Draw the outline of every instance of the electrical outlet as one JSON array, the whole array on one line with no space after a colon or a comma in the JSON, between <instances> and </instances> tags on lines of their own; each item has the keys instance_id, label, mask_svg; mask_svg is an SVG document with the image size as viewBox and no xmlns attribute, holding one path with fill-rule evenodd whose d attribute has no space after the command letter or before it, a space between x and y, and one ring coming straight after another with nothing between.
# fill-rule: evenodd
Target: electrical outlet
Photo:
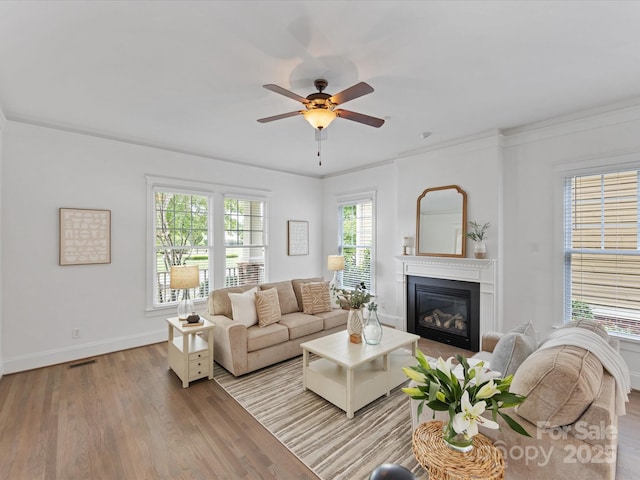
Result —
<instances>
[{"instance_id":1,"label":"electrical outlet","mask_svg":"<svg viewBox=\"0 0 640 480\"><path fill-rule=\"evenodd\" d=\"M80 336L80 330L79 328L75 328L73 329L72 330L72 338L79 338Z\"/></svg>"}]
</instances>

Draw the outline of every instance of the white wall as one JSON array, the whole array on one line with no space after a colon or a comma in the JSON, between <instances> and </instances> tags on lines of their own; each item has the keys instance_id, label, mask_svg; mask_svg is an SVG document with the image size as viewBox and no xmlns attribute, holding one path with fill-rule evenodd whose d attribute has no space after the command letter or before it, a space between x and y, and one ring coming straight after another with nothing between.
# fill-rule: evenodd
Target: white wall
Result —
<instances>
[{"instance_id":1,"label":"white wall","mask_svg":"<svg viewBox=\"0 0 640 480\"><path fill-rule=\"evenodd\" d=\"M571 116L566 118L505 132L504 167L504 252L503 271L504 325L506 329L528 320L532 320L543 336L563 321L563 178L569 173L578 169L615 166L640 168L640 106L630 104ZM621 340L622 354L632 371L632 385L640 389L640 344Z\"/></svg>"},{"instance_id":2,"label":"white wall","mask_svg":"<svg viewBox=\"0 0 640 480\"><path fill-rule=\"evenodd\" d=\"M2 307L0 311L0 359L4 359L5 373L165 339L164 314L154 316L145 312L146 188L144 174L214 182L270 190L270 280L312 275L332 276L326 268L326 256L337 252L336 196L367 191L377 191L377 299L383 321L400 326L404 321L401 299L396 298L396 257L400 255L402 233L415 234L416 199L428 187L457 184L468 193L468 219L492 223L487 243L488 257L498 259L498 323L503 331L525 321L532 321L543 336L562 321L562 177L574 168L604 165L640 166L640 105L620 105L520 128L462 139L388 164L318 180L7 121L2 140L1 177ZM113 217L113 261L111 265L58 267L57 208L62 207L111 208ZM286 220L310 220L310 256L286 256ZM622 354L633 371L632 384L640 389L640 345L622 340ZM82 328L82 338L71 340L71 328ZM467 243L467 256L472 257L472 242Z\"/></svg>"},{"instance_id":3,"label":"white wall","mask_svg":"<svg viewBox=\"0 0 640 480\"><path fill-rule=\"evenodd\" d=\"M377 220L375 240L376 248L376 258L375 267L377 283L375 290L379 316L382 322L395 324L394 285L391 280L395 274L394 257L400 254L401 239L397 233L397 227L395 219L397 195L395 178L396 174L395 165L391 164L374 167L334 177L324 178L324 221L323 234L325 255L323 266L326 278L331 278L330 272L326 268L326 256L337 253L338 242L337 207L337 197L352 194L376 191L376 216Z\"/></svg>"},{"instance_id":4,"label":"white wall","mask_svg":"<svg viewBox=\"0 0 640 480\"><path fill-rule=\"evenodd\" d=\"M147 224L146 174L269 190L269 242L268 259L269 279L274 281L295 277L322 275L322 180L271 171L68 132L8 121L4 131L2 186L3 215L1 221L3 294L2 317L13 320L2 325L2 353L6 373L27 369L159 341L166 340L165 318L175 310L149 313L145 311ZM112 213L112 263L107 265L58 266L58 211L61 207L110 209ZM310 256L286 256L287 224L288 219L308 220L310 225ZM82 330L80 339L70 338L73 327Z\"/></svg>"},{"instance_id":5,"label":"white wall","mask_svg":"<svg viewBox=\"0 0 640 480\"><path fill-rule=\"evenodd\" d=\"M2 194L2 187L3 145L3 135L6 124L6 120L1 107L0 110L0 380L4 373L4 365L2 345L3 341L3 321L2 308L3 290L2 286L3 284L2 280L3 276L2 261Z\"/></svg>"},{"instance_id":6,"label":"white wall","mask_svg":"<svg viewBox=\"0 0 640 480\"><path fill-rule=\"evenodd\" d=\"M403 328L406 321L402 298L397 298L397 283L403 281L396 273L397 259L402 253L402 235L407 232L415 237L417 199L426 188L456 184L467 192L469 219L492 223L487 244L489 258L498 258L498 232L500 228L499 195L501 160L499 149L500 136L495 133L462 140L385 165L324 179L324 240L327 254L335 254L337 241L336 200L337 196L374 189L377 193L376 272L376 300L379 305L379 314L383 322Z\"/></svg>"},{"instance_id":7,"label":"white wall","mask_svg":"<svg viewBox=\"0 0 640 480\"><path fill-rule=\"evenodd\" d=\"M569 172L578 168L609 166L640 168L640 108L632 101L533 125L459 140L410 157L397 160L392 164L325 179L324 188L325 253L335 253L336 236L335 196L373 186L378 190L377 234L379 267L377 276L379 301L386 306L381 316L385 322L399 326L405 321L401 298L395 298L395 286L403 279L394 272L395 257L401 254L401 234L415 234L416 200L425 188L457 184L468 194L468 219L492 224L487 242L488 257L498 259L498 324L500 330L505 331L526 321L533 322L542 338L563 321L563 178ZM621 352L632 372L632 386L640 389L640 344L621 338ZM472 242L467 243L467 257L472 257Z\"/></svg>"},{"instance_id":8,"label":"white wall","mask_svg":"<svg viewBox=\"0 0 640 480\"><path fill-rule=\"evenodd\" d=\"M444 145L435 146L433 150L424 152L411 157L396 161L397 175L398 208L396 214L398 225L398 232L409 232L415 236L416 224L417 198L428 188L451 185L457 185L467 193L467 219L481 223L491 222L487 240L487 258L500 259L501 205L500 199L501 157L501 136L496 131L487 134L464 139ZM501 262L498 260L498 325L501 325L501 316L500 275ZM396 313L399 318L405 318L401 299L396 299ZM473 258L473 242L467 240L466 256ZM401 282L402 278L396 277L394 282Z\"/></svg>"}]
</instances>

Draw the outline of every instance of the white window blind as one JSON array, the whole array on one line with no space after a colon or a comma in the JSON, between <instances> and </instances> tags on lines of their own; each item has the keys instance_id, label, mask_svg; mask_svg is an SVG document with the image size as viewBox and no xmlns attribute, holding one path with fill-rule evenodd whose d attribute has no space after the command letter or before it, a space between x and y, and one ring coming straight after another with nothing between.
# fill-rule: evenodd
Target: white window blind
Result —
<instances>
[{"instance_id":1,"label":"white window blind","mask_svg":"<svg viewBox=\"0 0 640 480\"><path fill-rule=\"evenodd\" d=\"M205 196L193 195L167 191L155 190L154 195L155 210L154 215L155 251L154 280L154 307L176 302L181 298L182 292L170 289L170 274L171 266L178 265L199 265L200 285L189 292L191 299L206 298L209 290L209 280L211 249L209 242L209 198Z\"/></svg>"},{"instance_id":2,"label":"white window blind","mask_svg":"<svg viewBox=\"0 0 640 480\"><path fill-rule=\"evenodd\" d=\"M225 271L225 286L252 285L265 282L266 234L266 206L265 201L233 198L225 198L224 203L225 214L224 219L224 234L226 262Z\"/></svg>"},{"instance_id":3,"label":"white window blind","mask_svg":"<svg viewBox=\"0 0 640 480\"><path fill-rule=\"evenodd\" d=\"M368 290L375 291L374 273L375 257L374 235L375 231L374 201L370 198L343 203L339 205L338 217L339 243L339 253L345 257L345 268L338 277L343 288L352 288L363 282Z\"/></svg>"},{"instance_id":4,"label":"white window blind","mask_svg":"<svg viewBox=\"0 0 640 480\"><path fill-rule=\"evenodd\" d=\"M630 170L618 172L575 176L566 178L565 185L565 315L567 320L579 318L592 318L604 325L607 329L633 335L640 335L640 253L639 170Z\"/></svg>"}]
</instances>

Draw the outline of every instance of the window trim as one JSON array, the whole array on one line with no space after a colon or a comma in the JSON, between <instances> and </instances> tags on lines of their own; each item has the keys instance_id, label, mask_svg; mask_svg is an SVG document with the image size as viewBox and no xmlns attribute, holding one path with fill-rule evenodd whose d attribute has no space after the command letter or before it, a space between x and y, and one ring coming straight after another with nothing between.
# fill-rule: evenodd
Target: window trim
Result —
<instances>
[{"instance_id":1,"label":"window trim","mask_svg":"<svg viewBox=\"0 0 640 480\"><path fill-rule=\"evenodd\" d=\"M169 177L150 174L145 174L146 188L146 226L147 232L145 238L146 261L145 272L145 312L150 315L173 311L176 307L175 303L163 305L156 305L154 295L156 282L154 278L155 266L155 192L159 190L183 194L205 196L209 197L209 233L211 254L209 260L210 275L209 273L210 290L224 286L224 270L219 270L215 265L224 265L224 197L238 195L246 198L265 202L265 209L267 208L271 194L271 189L246 188L237 186ZM197 299L193 302L198 308L206 304L206 299ZM268 273L265 260L265 278L268 278ZM268 224L268 215L264 215ZM269 226L265 224L265 232Z\"/></svg>"},{"instance_id":2,"label":"window trim","mask_svg":"<svg viewBox=\"0 0 640 480\"><path fill-rule=\"evenodd\" d=\"M264 278L265 282L268 281L269 261L269 219L270 215L269 208L269 202L267 197L263 196L250 195L236 192L227 192L222 195L223 200L222 205L222 240L220 244L222 248L223 263L226 267L226 254L227 246L224 237L225 230L224 221L225 212L224 211L224 200L229 199L250 201L253 202L262 202L264 210L263 219L264 230L263 231L264 241L262 245L251 245L264 248ZM222 285L226 285L226 279L223 273L222 280Z\"/></svg>"},{"instance_id":3,"label":"window trim","mask_svg":"<svg viewBox=\"0 0 640 480\"><path fill-rule=\"evenodd\" d=\"M377 285L376 273L377 253L377 190L366 190L361 192L339 195L336 196L336 211L338 228L337 231L337 251L339 255L342 254L342 246L343 224L339 221L341 218L341 208L346 205L351 205L355 203L368 201L372 201L372 236L371 259L371 265L370 269L371 277L371 285L367 286L369 290L374 296L376 291ZM344 288L342 273L340 271L338 277L340 288Z\"/></svg>"},{"instance_id":4,"label":"window trim","mask_svg":"<svg viewBox=\"0 0 640 480\"><path fill-rule=\"evenodd\" d=\"M554 305L559 305L557 311L562 312L562 324L571 321L571 301L570 266L567 260L567 255L577 251L570 248L569 239L567 235L567 222L566 207L569 193L566 186L571 178L581 176L604 175L622 171L636 170L640 172L640 152L624 152L594 157L590 157L556 165L553 168L556 180L555 187L556 204L560 205L556 212L556 244L561 246L555 263L562 288L554 296ZM640 336L627 334L622 332L610 332L610 334L626 339L633 343L640 344ZM612 249L606 253L616 253Z\"/></svg>"}]
</instances>

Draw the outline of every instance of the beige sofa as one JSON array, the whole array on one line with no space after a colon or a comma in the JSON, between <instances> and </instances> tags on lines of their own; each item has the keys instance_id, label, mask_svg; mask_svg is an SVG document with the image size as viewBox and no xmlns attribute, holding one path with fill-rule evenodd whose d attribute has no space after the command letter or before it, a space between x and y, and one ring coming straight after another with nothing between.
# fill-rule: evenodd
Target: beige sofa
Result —
<instances>
[{"instance_id":1,"label":"beige sofa","mask_svg":"<svg viewBox=\"0 0 640 480\"><path fill-rule=\"evenodd\" d=\"M255 325L247 326L244 318L234 318L233 307L229 294L246 293L256 285L223 288L210 292L208 300L208 313L202 315L216 324L214 335L214 360L235 376L239 376L294 357L302 354L301 344L312 339L346 329L348 311L331 308L330 300L326 311L306 314L302 291L304 284L326 284L322 278L308 278L258 285L258 289L263 292L272 289L276 290L280 317L276 322L265 326Z\"/></svg>"},{"instance_id":2,"label":"beige sofa","mask_svg":"<svg viewBox=\"0 0 640 480\"><path fill-rule=\"evenodd\" d=\"M616 382L592 353L582 348L567 345L535 350L529 354L517 352L520 335L505 334L491 332L483 335L481 352L473 356L491 362L497 349L501 349L499 364L515 370L511 391L528 396L525 402L515 408L504 411L526 429L532 437L525 437L515 432L498 416L499 431L480 427L480 432L489 437L504 455L506 463L506 478L520 480L550 478L580 479L585 478L614 479L616 468L617 434L618 417L615 406ZM432 420L433 412L426 407L419 419L416 410L419 401L410 400L413 429L423 422ZM505 365L505 350L499 342L507 336L511 337L506 349L507 361ZM436 412L436 420L448 421L447 412ZM581 321L579 326L595 330L593 322ZM617 339L609 337L609 343L618 351ZM599 334L608 335L600 327Z\"/></svg>"}]
</instances>

